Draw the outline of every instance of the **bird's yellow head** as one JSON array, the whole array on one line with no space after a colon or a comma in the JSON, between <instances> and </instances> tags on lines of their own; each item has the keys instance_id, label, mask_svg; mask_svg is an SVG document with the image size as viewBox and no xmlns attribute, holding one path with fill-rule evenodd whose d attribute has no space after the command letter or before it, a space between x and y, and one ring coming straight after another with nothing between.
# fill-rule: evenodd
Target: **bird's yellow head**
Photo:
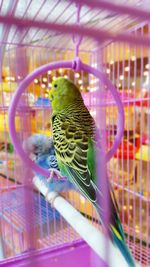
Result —
<instances>
[{"instance_id":1,"label":"bird's yellow head","mask_svg":"<svg viewBox=\"0 0 150 267\"><path fill-rule=\"evenodd\" d=\"M74 101L75 101L82 98L81 94L79 90L73 83L73 82L65 78L61 77L59 78L58 78L52 82L52 88L49 92L49 99L50 99L53 110L54 111L60 111L64 109L70 104L74 103Z\"/></svg>"}]
</instances>

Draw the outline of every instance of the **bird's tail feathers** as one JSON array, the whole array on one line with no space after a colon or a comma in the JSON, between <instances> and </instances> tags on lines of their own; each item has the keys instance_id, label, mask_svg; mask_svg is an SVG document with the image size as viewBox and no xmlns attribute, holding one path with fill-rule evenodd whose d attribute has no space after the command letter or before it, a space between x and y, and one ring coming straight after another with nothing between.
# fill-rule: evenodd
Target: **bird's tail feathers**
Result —
<instances>
[{"instance_id":1,"label":"bird's tail feathers","mask_svg":"<svg viewBox=\"0 0 150 267\"><path fill-rule=\"evenodd\" d=\"M125 238L124 232L122 226L119 215L119 211L118 207L113 190L111 190L110 193L110 217L109 230L109 234L110 238L115 246L118 248L124 257L129 267L135 267L136 265L133 257L126 243ZM98 204L97 203L94 205L96 209L100 219L101 224L104 225L105 225L104 220L104 210L100 208ZM92 181L94 187L100 196L102 196L102 193L94 183Z\"/></svg>"},{"instance_id":2,"label":"bird's tail feathers","mask_svg":"<svg viewBox=\"0 0 150 267\"><path fill-rule=\"evenodd\" d=\"M118 249L119 247L119 249L121 253L124 257L126 261L127 262L129 267L136 267L136 264L132 255L125 241L126 240L123 240L119 238L118 237L116 234L114 229L112 230L113 242Z\"/></svg>"}]
</instances>

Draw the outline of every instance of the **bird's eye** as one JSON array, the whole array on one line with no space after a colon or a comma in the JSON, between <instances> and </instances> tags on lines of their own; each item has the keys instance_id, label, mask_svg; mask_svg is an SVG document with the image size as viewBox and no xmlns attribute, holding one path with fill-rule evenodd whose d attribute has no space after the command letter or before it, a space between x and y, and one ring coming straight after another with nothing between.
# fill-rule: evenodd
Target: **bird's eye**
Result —
<instances>
[{"instance_id":1,"label":"bird's eye","mask_svg":"<svg viewBox=\"0 0 150 267\"><path fill-rule=\"evenodd\" d=\"M56 84L54 84L54 87L57 88L59 86Z\"/></svg>"}]
</instances>

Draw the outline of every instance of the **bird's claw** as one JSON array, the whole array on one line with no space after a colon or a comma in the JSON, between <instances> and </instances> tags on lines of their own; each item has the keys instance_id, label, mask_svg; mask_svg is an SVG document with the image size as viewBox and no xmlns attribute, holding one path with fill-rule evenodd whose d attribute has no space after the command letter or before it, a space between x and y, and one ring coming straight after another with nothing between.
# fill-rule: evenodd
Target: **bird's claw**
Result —
<instances>
[{"instance_id":1,"label":"bird's claw","mask_svg":"<svg viewBox=\"0 0 150 267\"><path fill-rule=\"evenodd\" d=\"M61 172L55 169L51 168L50 171L50 175L48 179L47 178L47 182L51 182L54 178L55 177L59 178L62 177L60 173Z\"/></svg>"}]
</instances>

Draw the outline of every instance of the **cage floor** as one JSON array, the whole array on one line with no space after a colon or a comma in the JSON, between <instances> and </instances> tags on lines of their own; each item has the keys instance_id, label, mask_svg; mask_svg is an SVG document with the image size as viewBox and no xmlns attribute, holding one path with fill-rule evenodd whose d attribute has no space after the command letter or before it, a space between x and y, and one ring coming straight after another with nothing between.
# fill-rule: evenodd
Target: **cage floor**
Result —
<instances>
[{"instance_id":1,"label":"cage floor","mask_svg":"<svg viewBox=\"0 0 150 267\"><path fill-rule=\"evenodd\" d=\"M150 266L150 248L145 247L140 245L141 244L135 244L134 242L130 241L129 240L128 244L131 250L133 255L136 260L136 261L140 262L141 265L140 266L146 267Z\"/></svg>"},{"instance_id":2,"label":"cage floor","mask_svg":"<svg viewBox=\"0 0 150 267\"><path fill-rule=\"evenodd\" d=\"M24 252L29 249L29 244L27 241L27 225L26 221L24 204L28 204L27 203L24 198L24 188L19 188L11 191L3 191L1 195L0 215L1 219L2 232L5 245L4 247L5 253L5 257L15 256L16 255ZM50 206L40 194L34 193L33 196L34 204L34 208L33 212L35 219L33 228L36 229L35 234L36 232L35 240L36 238L35 247L39 249L46 248L54 248L59 246L63 246L64 244L75 243L81 239L79 235L66 223L64 219L60 217L58 213L53 209ZM143 266L147 266L150 262L150 248L140 242L140 240L134 242L133 237L135 233L130 230L129 232L126 226L125 229L126 233L130 232L130 237L127 241L130 248L136 260L140 262ZM95 222L91 220L91 223L98 227L100 226Z\"/></svg>"},{"instance_id":3,"label":"cage floor","mask_svg":"<svg viewBox=\"0 0 150 267\"><path fill-rule=\"evenodd\" d=\"M71 226L66 226L68 227L58 230L55 234L54 232L51 236L47 236L43 238L38 240L38 247L41 248L50 247L48 246L56 245L56 238L57 240L57 245L63 244L62 243L62 237L64 241L64 243L69 243L76 242L76 241L81 239L81 238L74 230Z\"/></svg>"}]
</instances>

